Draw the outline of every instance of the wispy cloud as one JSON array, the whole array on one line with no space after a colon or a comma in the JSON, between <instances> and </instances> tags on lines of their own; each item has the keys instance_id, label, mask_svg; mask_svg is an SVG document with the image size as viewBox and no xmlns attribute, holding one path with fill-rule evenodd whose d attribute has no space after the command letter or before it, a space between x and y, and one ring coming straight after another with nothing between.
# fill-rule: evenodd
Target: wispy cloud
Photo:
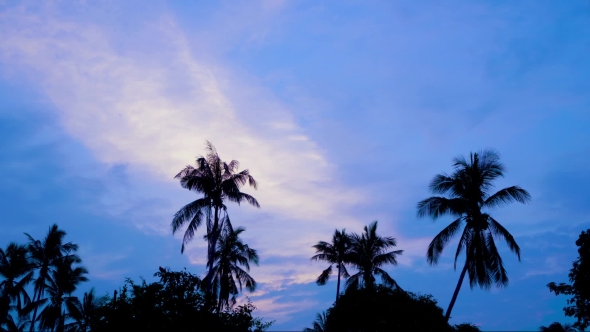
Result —
<instances>
[{"instance_id":1,"label":"wispy cloud","mask_svg":"<svg viewBox=\"0 0 590 332\"><path fill-rule=\"evenodd\" d=\"M246 220L267 216L248 225L248 233L261 234L272 229L273 234L256 244L262 254L302 255L313 240L331 232L334 219L342 225L357 225L357 221L345 213L346 209L362 201L363 196L333 181L334 166L324 156L321 149L301 129L288 110L276 98L249 82L238 81L218 63L208 63L198 58L192 50L208 45L191 45L186 35L170 15L163 14L155 24L140 29L139 35L150 41L143 48L157 47L161 52L148 55L141 50L116 47L117 40L98 24L81 24L52 10L38 12L23 8L7 8L0 15L0 57L4 68L16 68L52 102L66 131L89 148L101 162L113 165L122 164L129 175L129 183L109 188L111 194L100 203L112 214L129 214L137 226L170 234L166 215L170 216L188 200L185 193L176 194L170 188L181 191L171 177L203 151L205 140L211 140L217 147L223 159L235 158L255 176L261 186L255 195L262 205L262 211L247 210L238 214ZM278 264L261 267L256 273L262 284L281 286L312 281L311 269L297 265ZM157 193L159 187L172 196L163 201L155 194L139 194L146 199L133 198L128 186ZM109 278L126 271L116 271L115 275L107 275L99 262L93 268L99 277ZM292 312L283 304L284 311L275 311L278 316ZM189 251L192 263L203 263ZM129 41L136 36L127 35L122 41ZM197 244L191 248L203 247Z\"/></svg>"}]
</instances>

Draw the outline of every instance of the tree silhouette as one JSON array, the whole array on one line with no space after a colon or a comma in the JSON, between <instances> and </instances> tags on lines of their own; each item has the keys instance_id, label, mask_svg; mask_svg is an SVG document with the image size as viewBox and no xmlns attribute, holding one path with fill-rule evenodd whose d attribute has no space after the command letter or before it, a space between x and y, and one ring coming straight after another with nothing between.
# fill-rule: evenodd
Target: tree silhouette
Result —
<instances>
[{"instance_id":1,"label":"tree silhouette","mask_svg":"<svg viewBox=\"0 0 590 332\"><path fill-rule=\"evenodd\" d=\"M553 282L548 284L549 289L557 295L563 294L573 296L566 302L570 305L564 308L566 316L578 318L575 326L584 329L590 325L590 229L582 231L576 243L579 248L578 250L579 256L577 260L573 262L573 266L569 274L570 284L561 283L557 285Z\"/></svg>"},{"instance_id":2,"label":"tree silhouette","mask_svg":"<svg viewBox=\"0 0 590 332\"><path fill-rule=\"evenodd\" d=\"M349 277L345 264L351 245L351 241L344 229L340 231L335 230L331 243L321 241L312 247L316 249L316 255L310 258L313 261L324 261L330 263L329 267L323 271L317 279L316 283L319 285L325 285L332 273L332 267L335 263L338 270L337 275L337 284L336 301L337 303L340 292L340 285L341 277L345 278Z\"/></svg>"},{"instance_id":3,"label":"tree silhouette","mask_svg":"<svg viewBox=\"0 0 590 332\"><path fill-rule=\"evenodd\" d=\"M85 332L89 331L93 323L93 320L100 305L104 302L105 298L97 298L95 292L94 287L88 292L84 293L82 301L71 301L68 310L70 318L74 319L74 322L66 325L65 327L66 331L72 331Z\"/></svg>"},{"instance_id":4,"label":"tree silhouette","mask_svg":"<svg viewBox=\"0 0 590 332\"><path fill-rule=\"evenodd\" d=\"M83 266L72 266L82 262L77 256L69 255L61 258L54 262L54 268L50 272L50 276L46 281L44 289L48 296L48 298L38 300L35 307L39 307L46 304L39 315L40 325L43 328L51 329L52 331L63 332L65 329L66 312L74 311L80 306L78 298L72 295L80 283L89 280L85 276L88 272Z\"/></svg>"},{"instance_id":5,"label":"tree silhouette","mask_svg":"<svg viewBox=\"0 0 590 332\"><path fill-rule=\"evenodd\" d=\"M242 286L246 287L249 291L254 291L256 287L256 282L248 273L250 269L250 262L258 265L259 258L255 250L243 243L239 236L245 229L241 227L234 230L227 228L223 231L218 243L214 258L214 265L211 271L213 293L218 295L218 313L225 307L229 307L235 303L235 296L242 290ZM243 266L245 270L240 267Z\"/></svg>"},{"instance_id":6,"label":"tree silhouette","mask_svg":"<svg viewBox=\"0 0 590 332\"><path fill-rule=\"evenodd\" d=\"M9 305L2 309L9 310L12 304L16 302L16 309L20 312L24 307L30 303L30 298L24 287L32 281L33 273L32 266L28 259L28 251L26 246L14 243L10 243L5 250L0 249L0 276L4 279L0 284L0 298ZM0 313L4 318L8 313L8 311Z\"/></svg>"},{"instance_id":7,"label":"tree silhouette","mask_svg":"<svg viewBox=\"0 0 590 332\"><path fill-rule=\"evenodd\" d=\"M241 187L247 183L253 188L257 189L257 183L247 170L236 173L240 163L233 159L229 164L222 161L213 145L207 141L206 146L207 156L196 159L196 167L187 166L174 177L179 179L182 187L203 195L204 196L182 207L175 215L171 223L173 235L184 225L187 225L184 236L181 252L184 252L185 245L192 240L199 226L206 220L207 233L206 237L208 244L208 259L207 263L208 273L205 282L209 283L210 275L213 265L217 242L223 229L227 227L232 228L224 201L229 201L239 203L245 201L254 206L260 208L259 202L253 197L240 191Z\"/></svg>"},{"instance_id":8,"label":"tree silhouette","mask_svg":"<svg viewBox=\"0 0 590 332\"><path fill-rule=\"evenodd\" d=\"M348 256L348 262L355 267L358 271L347 280L346 286L356 288L363 286L370 289L374 288L375 284L375 274L381 277L382 283L388 287L399 287L396 281L385 271L381 267L387 264L397 265L396 256L401 255L404 250L400 250L388 252L388 249L396 246L395 238L378 236L376 232L377 228L377 221L375 221L368 226L365 226L363 234L353 234L350 236L351 242L350 254Z\"/></svg>"},{"instance_id":9,"label":"tree silhouette","mask_svg":"<svg viewBox=\"0 0 590 332\"><path fill-rule=\"evenodd\" d=\"M543 332L578 332L578 330L570 324L562 324L558 322L554 322L547 327L543 326L540 327L540 331Z\"/></svg>"},{"instance_id":10,"label":"tree silhouette","mask_svg":"<svg viewBox=\"0 0 590 332\"><path fill-rule=\"evenodd\" d=\"M45 288L50 278L50 268L56 264L59 260L65 256L71 256L74 261L80 258L72 253L77 251L78 246L70 242L63 244L63 240L66 235L65 231L59 229L57 225L53 224L50 228L46 236L43 241L36 240L26 233L25 234L29 240L28 248L30 256L31 262L38 271L38 275L34 282L34 293L33 302L38 304L45 291ZM35 323L37 319L37 315L38 305L34 305L32 320L30 326L30 332L35 331Z\"/></svg>"},{"instance_id":11,"label":"tree silhouette","mask_svg":"<svg viewBox=\"0 0 590 332\"><path fill-rule=\"evenodd\" d=\"M327 332L328 330L326 325L327 321L327 314L325 310L324 312L316 314L316 319L313 323L311 328L306 328L305 327L304 332Z\"/></svg>"},{"instance_id":12,"label":"tree silhouette","mask_svg":"<svg viewBox=\"0 0 590 332\"><path fill-rule=\"evenodd\" d=\"M433 196L418 203L418 217L429 216L435 220L444 215L450 215L457 218L437 235L430 244L427 251L427 260L432 265L436 265L445 246L453 237L459 233L464 225L455 256L455 268L459 256L462 251L466 251L466 260L458 282L445 316L448 321L466 272L468 271L471 289L477 284L482 288L490 288L493 283L499 286L507 286L508 278L493 237L505 240L510 250L516 254L520 261L520 249L513 237L503 226L483 210L500 206L516 201L524 204L531 199L529 193L520 187L513 186L502 189L493 194L489 194L495 179L503 176L505 168L499 161L499 155L491 149L476 153L471 153L469 161L461 156L453 159L455 171L452 175L442 174L436 175L430 184L430 190L435 194L445 194L449 197Z\"/></svg>"}]
</instances>

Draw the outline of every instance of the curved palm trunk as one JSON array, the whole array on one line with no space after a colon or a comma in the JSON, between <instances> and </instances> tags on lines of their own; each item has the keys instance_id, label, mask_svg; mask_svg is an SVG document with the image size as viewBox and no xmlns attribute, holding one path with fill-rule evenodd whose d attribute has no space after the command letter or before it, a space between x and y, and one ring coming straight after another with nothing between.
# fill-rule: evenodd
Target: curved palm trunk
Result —
<instances>
[{"instance_id":1,"label":"curved palm trunk","mask_svg":"<svg viewBox=\"0 0 590 332\"><path fill-rule=\"evenodd\" d=\"M336 301L336 306L338 303L339 293L341 277L341 264L342 263L338 264L338 273L337 284Z\"/></svg>"},{"instance_id":2,"label":"curved palm trunk","mask_svg":"<svg viewBox=\"0 0 590 332\"><path fill-rule=\"evenodd\" d=\"M458 295L460 289L467 271L467 261L466 261L463 269L460 276L459 280L448 308L446 312L445 317L446 321L448 322L451 313Z\"/></svg>"}]
</instances>

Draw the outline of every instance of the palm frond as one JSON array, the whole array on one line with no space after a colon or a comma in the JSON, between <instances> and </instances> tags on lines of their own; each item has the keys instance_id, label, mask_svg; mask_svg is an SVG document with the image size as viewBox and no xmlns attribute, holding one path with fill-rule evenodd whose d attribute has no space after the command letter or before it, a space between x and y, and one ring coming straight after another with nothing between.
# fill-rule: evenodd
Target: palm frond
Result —
<instances>
[{"instance_id":1,"label":"palm frond","mask_svg":"<svg viewBox=\"0 0 590 332\"><path fill-rule=\"evenodd\" d=\"M460 217L454 221L446 227L438 234L434 238L429 245L427 251L427 260L432 266L438 263L439 258L443 251L447 243L455 236L462 226L462 222L463 218Z\"/></svg>"},{"instance_id":2,"label":"palm frond","mask_svg":"<svg viewBox=\"0 0 590 332\"><path fill-rule=\"evenodd\" d=\"M438 219L438 218L448 214L454 216L460 216L465 210L465 204L463 200L459 198L453 198L449 199L444 197L435 196L426 199L419 202L417 206L417 216L421 218L421 217L430 216L434 220Z\"/></svg>"},{"instance_id":3,"label":"palm frond","mask_svg":"<svg viewBox=\"0 0 590 332\"><path fill-rule=\"evenodd\" d=\"M517 186L512 186L500 190L486 199L483 206L491 208L497 207L511 203L515 201L523 204L528 202L531 198L530 194L525 190Z\"/></svg>"},{"instance_id":4,"label":"palm frond","mask_svg":"<svg viewBox=\"0 0 590 332\"><path fill-rule=\"evenodd\" d=\"M520 248L516 242L514 238L502 225L489 215L485 214L483 215L488 218L489 222L489 227L492 233L498 237L503 238L506 242L510 250L515 253L520 261Z\"/></svg>"}]
</instances>

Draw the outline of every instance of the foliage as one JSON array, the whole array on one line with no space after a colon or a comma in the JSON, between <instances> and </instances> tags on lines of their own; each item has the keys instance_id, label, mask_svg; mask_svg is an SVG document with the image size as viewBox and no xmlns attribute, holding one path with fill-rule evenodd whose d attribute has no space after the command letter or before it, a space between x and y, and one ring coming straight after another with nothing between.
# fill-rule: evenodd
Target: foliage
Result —
<instances>
[{"instance_id":1,"label":"foliage","mask_svg":"<svg viewBox=\"0 0 590 332\"><path fill-rule=\"evenodd\" d=\"M347 262L356 268L358 272L350 276L346 283L347 287L357 288L363 286L369 288L375 287L375 275L379 276L385 286L392 287L399 287L397 283L382 267L386 264L397 265L396 256L401 255L404 250L400 250L388 252L389 248L396 246L395 238L378 236L376 232L377 228L377 220L364 228L364 232L360 235L356 234L351 234L351 247L347 258Z\"/></svg>"},{"instance_id":2,"label":"foliage","mask_svg":"<svg viewBox=\"0 0 590 332\"><path fill-rule=\"evenodd\" d=\"M243 243L239 236L244 230L242 227L232 231L225 229L222 234L217 245L217 250L214 257L214 265L211 273L213 288L213 293L218 297L218 311L225 307L229 307L235 304L236 300L236 296L242 289L243 285L251 292L255 290L257 283L248 273L250 269L250 262L258 265L259 258L255 250ZM240 267L241 265L245 270Z\"/></svg>"},{"instance_id":3,"label":"foliage","mask_svg":"<svg viewBox=\"0 0 590 332\"><path fill-rule=\"evenodd\" d=\"M316 249L316 255L310 258L313 261L324 261L330 264L318 277L316 283L319 285L325 285L329 279L332 273L332 268L335 263L337 270L337 283L336 300L337 302L340 292L340 282L341 278L348 278L349 274L346 268L346 264L351 246L351 240L343 228L341 231L335 230L331 243L321 241L312 247Z\"/></svg>"},{"instance_id":4,"label":"foliage","mask_svg":"<svg viewBox=\"0 0 590 332\"><path fill-rule=\"evenodd\" d=\"M180 180L181 187L204 195L202 197L182 207L175 215L171 223L173 234L186 224L187 226L184 236L181 252L183 252L186 244L191 241L200 225L205 221L207 230L206 237L208 244L208 258L207 265L209 274L213 267L217 242L222 232L226 227L231 231L233 230L224 201L231 201L239 204L244 201L256 207L261 207L255 198L240 191L241 187L247 183L254 188L258 185L247 169L237 173L239 162L233 159L230 163L223 162L212 144L207 142L207 156L196 159L196 168L188 165L174 177Z\"/></svg>"},{"instance_id":5,"label":"foliage","mask_svg":"<svg viewBox=\"0 0 590 332\"><path fill-rule=\"evenodd\" d=\"M481 332L481 331L476 325L467 323L461 323L463 324L458 324L454 325L454 331L459 332Z\"/></svg>"},{"instance_id":6,"label":"foliage","mask_svg":"<svg viewBox=\"0 0 590 332\"><path fill-rule=\"evenodd\" d=\"M442 308L438 307L437 302L429 295L418 295L398 289L392 289L379 284L375 288L348 288L340 298L339 302L328 311L325 323L325 331L422 331L453 331L452 327L448 325L444 317Z\"/></svg>"},{"instance_id":7,"label":"foliage","mask_svg":"<svg viewBox=\"0 0 590 332\"><path fill-rule=\"evenodd\" d=\"M576 332L579 330L570 324L562 324L558 322L554 322L547 327L543 326L540 327L540 331L543 332Z\"/></svg>"},{"instance_id":8,"label":"foliage","mask_svg":"<svg viewBox=\"0 0 590 332\"><path fill-rule=\"evenodd\" d=\"M109 298L106 303L97 309L97 316L93 321L92 331L132 330L151 331L194 331L197 323L200 330L213 331L217 330L230 331L261 331L269 327L271 323L264 323L259 319L252 317L252 313L255 308L250 302L232 309L228 308L220 313L215 312L216 304L215 297L201 289L202 281L196 276L185 271L173 272L168 269L161 269L154 275L160 277L160 281L149 284L143 279L141 284L136 284L128 278L117 299Z\"/></svg>"},{"instance_id":9,"label":"foliage","mask_svg":"<svg viewBox=\"0 0 590 332\"><path fill-rule=\"evenodd\" d=\"M558 284L552 282L547 285L551 291L558 295L562 294L572 296L567 301L568 306L564 308L565 315L571 317L576 317L578 321L575 324L576 327L584 329L590 325L590 229L582 231L576 243L579 248L578 251L579 256L577 260L573 262L573 266L569 274L569 279L571 284L562 283Z\"/></svg>"},{"instance_id":10,"label":"foliage","mask_svg":"<svg viewBox=\"0 0 590 332\"><path fill-rule=\"evenodd\" d=\"M435 220L444 215L451 215L456 219L439 233L432 241L427 250L427 259L430 264L437 264L444 248L454 236L461 233L458 246L455 255L455 267L460 254L465 250L466 256L465 264L448 309L446 315L448 319L465 275L468 272L471 289L477 285L485 289L489 289L493 283L499 287L507 286L509 280L494 239L504 239L508 245L509 249L517 255L520 261L520 249L514 238L503 226L484 210L501 206L516 201L524 204L531 199L527 191L517 186L513 186L502 189L492 194L493 182L498 178L504 176L505 167L500 163L498 154L490 149L471 154L468 161L462 156L454 158L453 163L455 170L452 175L442 174L436 175L430 184L430 190L435 194L447 194L448 197L434 196L421 201L417 205L419 217L429 216Z\"/></svg>"},{"instance_id":11,"label":"foliage","mask_svg":"<svg viewBox=\"0 0 590 332\"><path fill-rule=\"evenodd\" d=\"M325 310L324 312L316 314L316 319L313 323L311 328L306 328L305 327L304 332L326 332L327 330L326 326L327 318L327 313Z\"/></svg>"}]
</instances>

